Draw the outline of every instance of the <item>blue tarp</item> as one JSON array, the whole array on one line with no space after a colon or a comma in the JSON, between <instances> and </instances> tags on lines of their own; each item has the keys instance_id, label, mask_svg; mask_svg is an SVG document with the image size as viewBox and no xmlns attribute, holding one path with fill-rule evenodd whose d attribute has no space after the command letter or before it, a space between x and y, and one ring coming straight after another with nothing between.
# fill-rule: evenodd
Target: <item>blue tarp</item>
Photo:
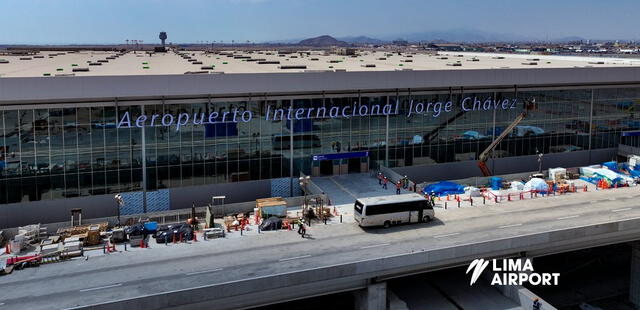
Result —
<instances>
[{"instance_id":1,"label":"blue tarp","mask_svg":"<svg viewBox=\"0 0 640 310\"><path fill-rule=\"evenodd\" d=\"M437 183L431 184L424 188L423 193L430 195L433 191L436 195L459 194L464 194L464 186L452 182L446 181L442 181Z\"/></svg>"},{"instance_id":2,"label":"blue tarp","mask_svg":"<svg viewBox=\"0 0 640 310\"><path fill-rule=\"evenodd\" d=\"M624 163L623 166L624 169L629 172L630 176L636 178L640 177L640 171L636 165L636 167L635 169L631 168L628 164Z\"/></svg>"},{"instance_id":3,"label":"blue tarp","mask_svg":"<svg viewBox=\"0 0 640 310\"><path fill-rule=\"evenodd\" d=\"M614 161L609 161L611 162L606 162L602 164L602 165L608 169L617 173L621 173L620 172L618 169L618 163Z\"/></svg>"},{"instance_id":4,"label":"blue tarp","mask_svg":"<svg viewBox=\"0 0 640 310\"><path fill-rule=\"evenodd\" d=\"M500 190L502 187L502 178L498 177L491 177L489 181L490 182L490 186L492 189L493 190Z\"/></svg>"}]
</instances>

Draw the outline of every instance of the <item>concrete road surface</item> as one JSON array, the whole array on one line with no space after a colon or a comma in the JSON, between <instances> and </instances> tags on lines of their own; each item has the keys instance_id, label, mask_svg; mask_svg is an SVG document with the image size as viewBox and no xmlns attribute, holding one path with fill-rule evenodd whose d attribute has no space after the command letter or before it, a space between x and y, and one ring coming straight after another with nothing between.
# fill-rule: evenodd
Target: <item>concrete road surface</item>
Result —
<instances>
[{"instance_id":1,"label":"concrete road surface","mask_svg":"<svg viewBox=\"0 0 640 310\"><path fill-rule=\"evenodd\" d=\"M303 239L294 231L281 231L230 239L219 239L188 244L159 245L152 241L150 249L139 249L53 264L22 270L0 278L0 309L55 309L70 308L194 288L217 283L223 283L339 264L364 261L373 258L504 238L546 231L640 217L640 204L638 188L621 189L575 194L548 198L442 211L436 214L437 219L430 223L399 226L388 229L363 229L352 223L329 225L313 225L308 231L312 237Z\"/></svg>"}]
</instances>

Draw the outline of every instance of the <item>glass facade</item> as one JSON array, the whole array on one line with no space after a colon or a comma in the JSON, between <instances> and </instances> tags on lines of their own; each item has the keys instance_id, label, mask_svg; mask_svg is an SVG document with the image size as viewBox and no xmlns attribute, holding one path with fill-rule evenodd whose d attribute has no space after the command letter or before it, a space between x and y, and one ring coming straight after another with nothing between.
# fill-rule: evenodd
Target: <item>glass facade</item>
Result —
<instances>
[{"instance_id":1,"label":"glass facade","mask_svg":"<svg viewBox=\"0 0 640 310\"><path fill-rule=\"evenodd\" d=\"M525 118L493 151L493 157L532 155L538 152L553 153L617 147L624 139L637 144L637 138L622 137L623 132L639 130L640 124L634 105L640 102L640 88L577 88L564 90L456 91L334 95L235 100L202 99L126 102L90 102L2 107L0 122L0 169L0 203L8 203L116 193L142 190L145 165L147 190L298 176L299 172L316 175L367 171L384 164L393 167L473 160L523 111L524 102L536 102ZM163 126L159 117L153 127L148 120L143 128L136 127L135 121L142 114L149 120L158 115L204 115L205 122L212 111L251 111L250 121L222 121L217 117L215 124L195 124L189 120L177 130L175 125ZM289 107L306 111L299 117L273 119L274 109L286 111ZM381 108L391 104L392 114L372 113L375 105ZM319 154L345 154L325 160L312 160ZM126 113L131 116L132 126L118 126ZM352 113L335 117L329 111L333 107ZM482 103L478 109L466 111L476 99ZM362 106L366 107L368 114L357 115ZM318 114L323 107L328 111L325 115ZM487 110L483 102L490 100ZM360 154L350 158L349 154Z\"/></svg>"}]
</instances>

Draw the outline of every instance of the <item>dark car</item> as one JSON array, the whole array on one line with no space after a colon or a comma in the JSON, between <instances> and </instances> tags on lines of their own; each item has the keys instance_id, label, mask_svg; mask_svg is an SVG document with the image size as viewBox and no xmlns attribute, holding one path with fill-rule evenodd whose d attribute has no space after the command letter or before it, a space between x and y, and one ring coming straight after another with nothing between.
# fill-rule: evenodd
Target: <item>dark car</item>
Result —
<instances>
[{"instance_id":1,"label":"dark car","mask_svg":"<svg viewBox=\"0 0 640 310\"><path fill-rule=\"evenodd\" d=\"M168 243L181 240L180 236L182 236L182 240L192 240L194 234L193 230L189 225L185 224L175 224L173 225L162 225L158 227L154 236L157 243Z\"/></svg>"}]
</instances>

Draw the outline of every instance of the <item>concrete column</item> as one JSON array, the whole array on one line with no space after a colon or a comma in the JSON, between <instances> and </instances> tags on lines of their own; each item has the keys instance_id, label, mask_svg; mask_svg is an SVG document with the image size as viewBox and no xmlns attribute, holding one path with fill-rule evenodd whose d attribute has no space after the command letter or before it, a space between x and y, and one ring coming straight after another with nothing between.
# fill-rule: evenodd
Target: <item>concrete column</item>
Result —
<instances>
[{"instance_id":1,"label":"concrete column","mask_svg":"<svg viewBox=\"0 0 640 310\"><path fill-rule=\"evenodd\" d=\"M355 298L354 308L357 310L387 310L387 285L385 281L381 283L369 284L367 288L365 289L354 292Z\"/></svg>"},{"instance_id":2,"label":"concrete column","mask_svg":"<svg viewBox=\"0 0 640 310\"><path fill-rule=\"evenodd\" d=\"M640 307L640 242L632 242L631 245L631 261L630 280L629 301L635 305L635 306Z\"/></svg>"}]
</instances>

